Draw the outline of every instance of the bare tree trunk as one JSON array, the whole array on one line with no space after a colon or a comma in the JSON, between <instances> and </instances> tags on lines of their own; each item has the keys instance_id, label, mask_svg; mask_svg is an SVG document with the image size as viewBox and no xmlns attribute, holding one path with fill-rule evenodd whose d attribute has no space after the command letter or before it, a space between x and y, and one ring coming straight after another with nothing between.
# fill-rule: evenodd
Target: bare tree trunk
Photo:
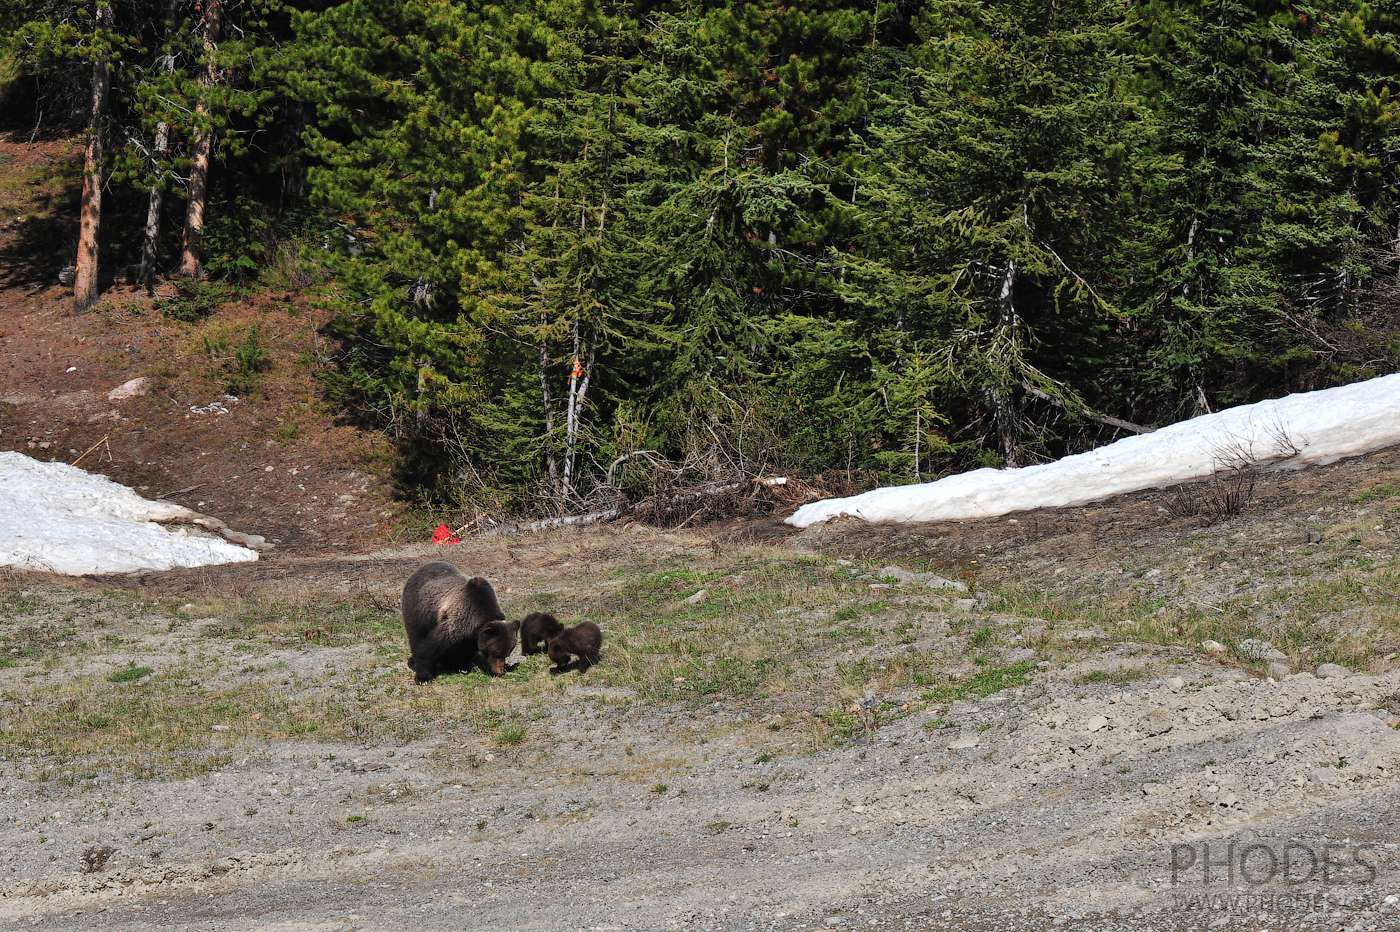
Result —
<instances>
[{"instance_id":1,"label":"bare tree trunk","mask_svg":"<svg viewBox=\"0 0 1400 932\"><path fill-rule=\"evenodd\" d=\"M581 421L581 410L589 383L595 351L590 347L588 354L588 362L585 367L580 358L580 338L578 321L575 321L573 331L573 367L570 374L570 383L566 414L566 431L562 486L565 493L572 493L577 442Z\"/></svg>"},{"instance_id":2,"label":"bare tree trunk","mask_svg":"<svg viewBox=\"0 0 1400 932\"><path fill-rule=\"evenodd\" d=\"M208 174L213 142L213 129L209 123L210 113L207 101L202 97L196 108L196 118L199 124L198 133L194 143L189 182L189 193L179 274L190 277L202 277L204 216L206 207ZM220 24L221 0L206 0L203 19L204 35L203 42L206 59L206 72L202 82L207 88L216 83L218 76L216 53Z\"/></svg>"},{"instance_id":3,"label":"bare tree trunk","mask_svg":"<svg viewBox=\"0 0 1400 932\"><path fill-rule=\"evenodd\" d=\"M79 238L75 263L74 294L76 311L86 311L98 298L99 235L100 231L102 191L103 126L110 83L110 65L105 61L99 60L94 63L88 145L85 154L84 180L81 204ZM110 28L113 20L112 8L103 0L97 0L96 21L99 28Z\"/></svg>"},{"instance_id":4,"label":"bare tree trunk","mask_svg":"<svg viewBox=\"0 0 1400 932\"><path fill-rule=\"evenodd\" d=\"M994 410L994 417L1005 462L1008 467L1018 467L1021 459L1018 436L1017 415L1009 375L1000 384L993 387L989 393ZM1017 271L1015 260L1008 260L998 298L1002 318L999 325L1007 329L1007 338L1010 343L1007 355L1014 355L1018 318L1014 305L1013 293ZM1002 374L995 375L1000 378Z\"/></svg>"},{"instance_id":5,"label":"bare tree trunk","mask_svg":"<svg viewBox=\"0 0 1400 932\"><path fill-rule=\"evenodd\" d=\"M159 235L164 189L160 160L166 155L169 142L169 125L164 119L157 123L152 156L152 161L156 176L149 190L148 211L143 237L142 252L138 273L138 282L146 286L148 293L153 293L158 255ZM165 33L168 37L173 28L178 0L171 0L167 13ZM165 70L170 71L174 70L174 55L166 55L164 61Z\"/></svg>"},{"instance_id":6,"label":"bare tree trunk","mask_svg":"<svg viewBox=\"0 0 1400 932\"><path fill-rule=\"evenodd\" d=\"M153 294L164 188L159 177L152 184L149 191L148 210L143 239L142 252L138 273L138 281L145 286L148 292ZM158 159L165 155L168 145L168 124L164 121L160 121L157 126L154 144L154 158Z\"/></svg>"}]
</instances>

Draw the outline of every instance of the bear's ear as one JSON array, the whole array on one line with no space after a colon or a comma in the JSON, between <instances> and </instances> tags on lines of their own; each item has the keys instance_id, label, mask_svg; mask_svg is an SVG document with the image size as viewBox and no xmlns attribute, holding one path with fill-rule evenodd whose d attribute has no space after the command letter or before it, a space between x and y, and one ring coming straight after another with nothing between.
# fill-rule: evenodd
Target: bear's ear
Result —
<instances>
[{"instance_id":1,"label":"bear's ear","mask_svg":"<svg viewBox=\"0 0 1400 932\"><path fill-rule=\"evenodd\" d=\"M514 634L518 635L521 627L521 621L515 621L510 623L508 627Z\"/></svg>"}]
</instances>

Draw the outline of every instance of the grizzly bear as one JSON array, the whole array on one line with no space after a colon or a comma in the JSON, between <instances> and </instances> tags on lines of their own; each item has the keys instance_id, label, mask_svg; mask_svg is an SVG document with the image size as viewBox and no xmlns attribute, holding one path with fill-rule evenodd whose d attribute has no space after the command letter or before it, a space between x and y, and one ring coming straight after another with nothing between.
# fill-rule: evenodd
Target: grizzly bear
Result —
<instances>
[{"instance_id":1,"label":"grizzly bear","mask_svg":"<svg viewBox=\"0 0 1400 932\"><path fill-rule=\"evenodd\" d=\"M434 562L421 567L407 580L402 597L402 613L410 650L409 667L414 671L416 683L425 683L446 672L458 672L472 668L476 660L479 648L478 635L486 623L505 619L493 589L486 579L479 577L467 578L451 564Z\"/></svg>"}]
</instances>

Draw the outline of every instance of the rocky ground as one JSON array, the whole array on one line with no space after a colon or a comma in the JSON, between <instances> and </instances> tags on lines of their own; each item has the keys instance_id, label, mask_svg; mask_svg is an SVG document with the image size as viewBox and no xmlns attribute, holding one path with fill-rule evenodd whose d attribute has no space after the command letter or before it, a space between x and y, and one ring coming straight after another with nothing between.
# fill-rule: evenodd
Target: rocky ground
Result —
<instances>
[{"instance_id":1,"label":"rocky ground","mask_svg":"<svg viewBox=\"0 0 1400 932\"><path fill-rule=\"evenodd\" d=\"M1400 680L1394 528L1400 499L1394 451L1321 470L1263 477L1258 499L1242 516L1172 517L1162 495L972 525L898 529L840 526L794 536L769 523L672 534L636 527L605 527L345 557L275 554L256 564L87 582L6 576L0 619L0 926L20 928L1029 929L1382 929L1400 927ZM413 687L395 614L398 586L421 561L444 555L495 580L511 617L539 607L600 622L607 636L604 662L583 675L554 676L534 657L498 681L474 673Z\"/></svg>"}]
</instances>

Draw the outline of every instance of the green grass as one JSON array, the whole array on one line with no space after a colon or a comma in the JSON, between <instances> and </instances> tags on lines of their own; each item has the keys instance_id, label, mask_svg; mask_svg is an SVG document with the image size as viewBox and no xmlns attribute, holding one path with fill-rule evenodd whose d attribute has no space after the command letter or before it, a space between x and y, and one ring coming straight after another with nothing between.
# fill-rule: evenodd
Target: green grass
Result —
<instances>
[{"instance_id":1,"label":"green grass","mask_svg":"<svg viewBox=\"0 0 1400 932\"><path fill-rule=\"evenodd\" d=\"M941 685L925 692L922 697L924 701L933 704L947 704L960 700L984 698L1003 690L1021 686L1028 682L1035 667L1034 661L1025 661L1015 664L986 667L965 680Z\"/></svg>"},{"instance_id":2,"label":"green grass","mask_svg":"<svg viewBox=\"0 0 1400 932\"><path fill-rule=\"evenodd\" d=\"M112 673L107 676L107 681L113 683L128 683L140 680L151 674L153 669L146 666L138 666L134 664Z\"/></svg>"},{"instance_id":3,"label":"green grass","mask_svg":"<svg viewBox=\"0 0 1400 932\"><path fill-rule=\"evenodd\" d=\"M525 725L519 722L507 722L497 727L493 736L494 743L502 747L513 747L523 743L527 735L527 730Z\"/></svg>"},{"instance_id":4,"label":"green grass","mask_svg":"<svg viewBox=\"0 0 1400 932\"><path fill-rule=\"evenodd\" d=\"M1147 676L1147 671L1142 668L1116 668L1114 669L1104 669L1092 671L1076 678L1075 683L1082 685L1094 685L1103 684L1122 685L1140 680Z\"/></svg>"},{"instance_id":5,"label":"green grass","mask_svg":"<svg viewBox=\"0 0 1400 932\"><path fill-rule=\"evenodd\" d=\"M1400 483L1383 483L1355 493L1349 498L1352 503L1360 504L1400 497Z\"/></svg>"}]
</instances>

